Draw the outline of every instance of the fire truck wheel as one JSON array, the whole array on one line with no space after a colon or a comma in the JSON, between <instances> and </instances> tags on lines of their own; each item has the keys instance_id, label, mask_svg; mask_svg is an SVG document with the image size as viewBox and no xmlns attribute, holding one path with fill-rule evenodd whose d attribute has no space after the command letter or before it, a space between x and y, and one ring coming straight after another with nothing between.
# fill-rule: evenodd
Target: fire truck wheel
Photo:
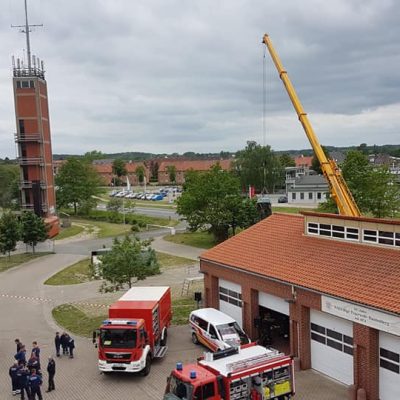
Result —
<instances>
[{"instance_id":1,"label":"fire truck wheel","mask_svg":"<svg viewBox=\"0 0 400 400\"><path fill-rule=\"evenodd\" d=\"M160 342L161 347L162 346L166 346L167 342L167 338L168 334L167 330L165 330L164 337Z\"/></svg>"},{"instance_id":2,"label":"fire truck wheel","mask_svg":"<svg viewBox=\"0 0 400 400\"><path fill-rule=\"evenodd\" d=\"M197 345L198 343L199 345L199 341L196 334L193 332L192 335L192 342Z\"/></svg>"},{"instance_id":3,"label":"fire truck wheel","mask_svg":"<svg viewBox=\"0 0 400 400\"><path fill-rule=\"evenodd\" d=\"M147 376L150 372L151 368L151 357L149 353L146 358L146 362L145 367L143 371L143 376Z\"/></svg>"}]
</instances>

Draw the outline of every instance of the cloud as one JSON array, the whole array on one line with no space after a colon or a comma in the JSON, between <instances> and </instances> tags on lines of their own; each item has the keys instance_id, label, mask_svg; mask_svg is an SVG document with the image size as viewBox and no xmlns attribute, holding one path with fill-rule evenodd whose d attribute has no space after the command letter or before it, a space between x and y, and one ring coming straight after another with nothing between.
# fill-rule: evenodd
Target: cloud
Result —
<instances>
[{"instance_id":1,"label":"cloud","mask_svg":"<svg viewBox=\"0 0 400 400\"><path fill-rule=\"evenodd\" d=\"M139 0L132 2L125 0L95 0L60 2L45 0L29 0L30 23L44 23L44 28L35 28L31 35L33 52L45 61L49 95L54 153L81 153L95 149L105 152L129 151L146 151L155 153L192 151L205 152L233 151L244 147L247 140L263 141L262 126L262 74L264 47L261 43L264 32L270 33L274 44L322 143L339 146L344 145L398 143L400 123L396 114L399 108L400 58L399 28L397 18L400 11L400 3L386 0L341 0L331 3L320 0L308 0L301 2L270 0L213 1L209 0ZM0 16L0 35L3 55L0 59L0 157L14 157L13 133L15 129L10 63L12 54L21 56L25 44L23 35L8 26L23 22L23 2L10 1ZM267 53L267 141L277 150L310 147L273 65Z\"/></svg>"}]
</instances>

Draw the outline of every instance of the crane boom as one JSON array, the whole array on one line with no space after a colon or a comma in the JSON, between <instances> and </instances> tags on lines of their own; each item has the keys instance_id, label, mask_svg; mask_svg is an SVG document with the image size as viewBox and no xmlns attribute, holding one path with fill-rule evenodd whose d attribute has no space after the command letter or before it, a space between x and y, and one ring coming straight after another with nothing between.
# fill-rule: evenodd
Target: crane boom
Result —
<instances>
[{"instance_id":1,"label":"crane boom","mask_svg":"<svg viewBox=\"0 0 400 400\"><path fill-rule=\"evenodd\" d=\"M263 42L267 47L281 79L285 87L308 139L313 149L314 153L321 165L321 169L329 184L331 196L336 203L341 215L350 216L361 216L360 211L335 161L327 158L311 125L286 71L283 67L280 59L276 52L268 35L264 34Z\"/></svg>"}]
</instances>

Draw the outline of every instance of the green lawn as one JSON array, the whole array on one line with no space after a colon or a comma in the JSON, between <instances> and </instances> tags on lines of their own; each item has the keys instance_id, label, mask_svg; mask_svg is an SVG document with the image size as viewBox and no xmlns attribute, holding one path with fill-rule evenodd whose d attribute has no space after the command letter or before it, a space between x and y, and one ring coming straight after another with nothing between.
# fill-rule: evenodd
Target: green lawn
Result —
<instances>
[{"instance_id":1,"label":"green lawn","mask_svg":"<svg viewBox=\"0 0 400 400\"><path fill-rule=\"evenodd\" d=\"M58 325L64 328L72 333L80 336L91 337L94 330L98 329L101 324L103 320L107 318L106 309L105 310L104 315L98 316L100 315L92 316L85 313L75 306L71 304L64 304L53 308L52 313L53 317Z\"/></svg>"},{"instance_id":2,"label":"green lawn","mask_svg":"<svg viewBox=\"0 0 400 400\"><path fill-rule=\"evenodd\" d=\"M28 253L11 255L10 258L7 256L0 256L0 272L1 272L18 265L26 262L52 253L46 252L43 252L39 253L34 253L36 254Z\"/></svg>"},{"instance_id":3,"label":"green lawn","mask_svg":"<svg viewBox=\"0 0 400 400\"><path fill-rule=\"evenodd\" d=\"M71 227L65 228L61 228L61 230L59 234L55 237L55 240L60 240L73 236L80 234L84 229L82 226L72 225Z\"/></svg>"},{"instance_id":4,"label":"green lawn","mask_svg":"<svg viewBox=\"0 0 400 400\"><path fill-rule=\"evenodd\" d=\"M188 320L190 312L196 309L196 302L191 298L178 298L172 300L173 315L172 320L172 325L183 325L188 324Z\"/></svg>"},{"instance_id":5,"label":"green lawn","mask_svg":"<svg viewBox=\"0 0 400 400\"><path fill-rule=\"evenodd\" d=\"M90 260L91 259L87 258L76 263L60 271L54 275L44 282L44 284L49 285L70 285L82 283L87 282L91 280L91 273Z\"/></svg>"},{"instance_id":6,"label":"green lawn","mask_svg":"<svg viewBox=\"0 0 400 400\"><path fill-rule=\"evenodd\" d=\"M86 219L74 218L74 221L80 223L94 226L98 228L98 238L113 237L123 235L131 232L131 225L117 224L105 222Z\"/></svg>"},{"instance_id":7,"label":"green lawn","mask_svg":"<svg viewBox=\"0 0 400 400\"><path fill-rule=\"evenodd\" d=\"M172 235L168 235L163 238L166 240L178 244L182 244L200 248L208 249L216 245L213 235L207 232L201 232L179 233Z\"/></svg>"},{"instance_id":8,"label":"green lawn","mask_svg":"<svg viewBox=\"0 0 400 400\"><path fill-rule=\"evenodd\" d=\"M159 261L161 269L165 269L177 267L182 267L182 266L194 264L196 261L186 258L172 255L160 252L156 252L158 261Z\"/></svg>"},{"instance_id":9,"label":"green lawn","mask_svg":"<svg viewBox=\"0 0 400 400\"><path fill-rule=\"evenodd\" d=\"M53 308L52 313L53 317L58 325L76 335L87 337L91 337L93 331L99 328L103 320L107 318L107 314L106 307L99 316L99 310L93 309L93 313L89 308L84 312L74 305L70 304L64 304ZM172 301L173 314L172 325L184 325L188 323L188 319L190 312L196 308L196 302L190 298L177 298Z\"/></svg>"}]
</instances>

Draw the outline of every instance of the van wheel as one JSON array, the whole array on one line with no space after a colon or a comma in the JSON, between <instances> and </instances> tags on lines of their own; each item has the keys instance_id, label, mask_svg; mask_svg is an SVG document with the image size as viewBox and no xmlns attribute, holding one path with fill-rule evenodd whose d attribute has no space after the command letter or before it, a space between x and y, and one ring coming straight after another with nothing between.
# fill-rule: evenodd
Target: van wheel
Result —
<instances>
[{"instance_id":1,"label":"van wheel","mask_svg":"<svg viewBox=\"0 0 400 400\"><path fill-rule=\"evenodd\" d=\"M193 332L192 335L192 341L195 345L199 344L199 341L196 334Z\"/></svg>"},{"instance_id":2,"label":"van wheel","mask_svg":"<svg viewBox=\"0 0 400 400\"><path fill-rule=\"evenodd\" d=\"M162 346L166 346L167 342L167 338L168 334L167 330L165 330L164 337L160 342L161 347Z\"/></svg>"},{"instance_id":3,"label":"van wheel","mask_svg":"<svg viewBox=\"0 0 400 400\"><path fill-rule=\"evenodd\" d=\"M143 376L147 376L150 372L151 368L151 362L152 362L150 354L148 354L146 358L146 362L145 367L142 372Z\"/></svg>"}]
</instances>

